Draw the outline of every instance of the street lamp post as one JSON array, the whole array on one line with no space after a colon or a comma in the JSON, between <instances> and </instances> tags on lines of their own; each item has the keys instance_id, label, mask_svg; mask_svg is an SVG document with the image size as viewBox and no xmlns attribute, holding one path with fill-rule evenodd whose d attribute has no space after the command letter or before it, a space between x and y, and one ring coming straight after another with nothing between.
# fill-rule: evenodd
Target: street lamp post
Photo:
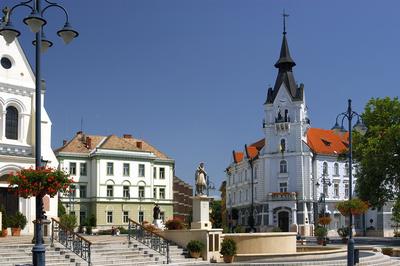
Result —
<instances>
[{"instance_id":1,"label":"street lamp post","mask_svg":"<svg viewBox=\"0 0 400 266\"><path fill-rule=\"evenodd\" d=\"M35 40L32 42L35 47L35 169L42 167L41 156L41 71L41 52L44 52L54 44L51 41L47 40L42 29L48 23L43 17L44 13L50 8L57 8L62 10L65 14L66 20L63 28L57 32L57 35L61 37L64 41L67 44L78 36L78 32L73 29L70 24L67 11L63 7L56 3L45 0L47 4L43 9L41 0L26 0L28 1L23 1L9 9L5 8L5 18L0 27L0 33L8 44L12 43L21 33L12 25L11 20L12 13L16 8L23 7L30 9L31 13L22 21L27 25L35 35ZM45 265L45 248L42 239L43 202L42 197L36 197L36 212L35 235L35 244L32 250L32 255L33 265L37 266Z\"/></svg>"},{"instance_id":2,"label":"street lamp post","mask_svg":"<svg viewBox=\"0 0 400 266\"><path fill-rule=\"evenodd\" d=\"M356 112L352 110L351 99L348 99L348 107L346 112L341 113L337 116L335 126L331 129L338 133L342 133L346 132L343 125L344 119L348 120L349 144L348 158L349 170L349 200L351 200L353 192L352 185L353 187L352 174L352 122L353 118L357 118L357 121L353 129L361 134L366 134L367 129L362 120L362 117ZM350 214L349 221L349 238L347 250L347 266L354 266L354 247L355 243L352 234L352 227L353 219L352 214ZM339 127L338 119L342 117L341 124Z\"/></svg>"},{"instance_id":3,"label":"street lamp post","mask_svg":"<svg viewBox=\"0 0 400 266\"><path fill-rule=\"evenodd\" d=\"M249 164L251 169L251 200L250 213L249 220L250 230L251 232L255 232L255 228L254 227L255 223L254 212L254 175L253 171L254 161L255 158L251 156L249 154L247 145L245 145L246 156L248 159Z\"/></svg>"}]
</instances>

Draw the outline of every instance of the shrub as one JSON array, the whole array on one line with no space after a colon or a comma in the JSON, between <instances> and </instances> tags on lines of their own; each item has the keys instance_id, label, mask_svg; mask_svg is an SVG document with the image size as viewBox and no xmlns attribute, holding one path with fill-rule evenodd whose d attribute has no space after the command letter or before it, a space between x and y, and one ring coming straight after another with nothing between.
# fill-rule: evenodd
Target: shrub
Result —
<instances>
[{"instance_id":1,"label":"shrub","mask_svg":"<svg viewBox=\"0 0 400 266\"><path fill-rule=\"evenodd\" d=\"M365 202L360 199L356 198L353 198L355 199L339 202L336 206L336 207L343 216L348 216L351 214L355 215L359 215L365 213L368 209L368 203Z\"/></svg>"},{"instance_id":2,"label":"shrub","mask_svg":"<svg viewBox=\"0 0 400 266\"><path fill-rule=\"evenodd\" d=\"M245 233L245 230L242 226L238 225L234 228L234 232L237 233Z\"/></svg>"},{"instance_id":3,"label":"shrub","mask_svg":"<svg viewBox=\"0 0 400 266\"><path fill-rule=\"evenodd\" d=\"M323 217L319 217L318 220L318 224L323 225L327 225L331 223L332 219L330 216L321 216Z\"/></svg>"},{"instance_id":4,"label":"shrub","mask_svg":"<svg viewBox=\"0 0 400 266\"><path fill-rule=\"evenodd\" d=\"M237 251L237 247L236 243L233 239L225 238L224 238L221 244L221 249L220 253L225 256L233 256L235 255Z\"/></svg>"},{"instance_id":5,"label":"shrub","mask_svg":"<svg viewBox=\"0 0 400 266\"><path fill-rule=\"evenodd\" d=\"M27 221L26 217L22 213L18 211L14 216L9 217L8 225L13 228L19 228L24 229L27 223Z\"/></svg>"},{"instance_id":6,"label":"shrub","mask_svg":"<svg viewBox=\"0 0 400 266\"><path fill-rule=\"evenodd\" d=\"M169 230L180 230L185 229L185 227L184 223L180 220L176 219L171 219L173 220L168 220L165 224L166 228Z\"/></svg>"},{"instance_id":7,"label":"shrub","mask_svg":"<svg viewBox=\"0 0 400 266\"><path fill-rule=\"evenodd\" d=\"M323 238L327 236L327 228L321 226L317 226L314 230L314 235L318 238Z\"/></svg>"},{"instance_id":8,"label":"shrub","mask_svg":"<svg viewBox=\"0 0 400 266\"><path fill-rule=\"evenodd\" d=\"M205 246L204 243L198 240L191 240L187 245L187 247L186 247L189 252L202 252L202 250L203 250Z\"/></svg>"},{"instance_id":9,"label":"shrub","mask_svg":"<svg viewBox=\"0 0 400 266\"><path fill-rule=\"evenodd\" d=\"M393 248L392 248L384 247L386 248L382 248L382 253L385 255L392 256L393 254Z\"/></svg>"},{"instance_id":10,"label":"shrub","mask_svg":"<svg viewBox=\"0 0 400 266\"><path fill-rule=\"evenodd\" d=\"M92 233L92 226L88 225L90 226L86 226L86 234L91 235Z\"/></svg>"},{"instance_id":11,"label":"shrub","mask_svg":"<svg viewBox=\"0 0 400 266\"><path fill-rule=\"evenodd\" d=\"M339 228L337 231L340 237L345 238L347 238L349 235L349 228L347 227L341 227L343 228Z\"/></svg>"},{"instance_id":12,"label":"shrub","mask_svg":"<svg viewBox=\"0 0 400 266\"><path fill-rule=\"evenodd\" d=\"M67 214L65 214L60 217L60 224L65 227L69 230L72 231L76 228L77 224L77 220L75 215Z\"/></svg>"},{"instance_id":13,"label":"shrub","mask_svg":"<svg viewBox=\"0 0 400 266\"><path fill-rule=\"evenodd\" d=\"M7 229L9 225L9 220L4 207L2 204L0 207L0 211L2 214L2 229Z\"/></svg>"},{"instance_id":14,"label":"shrub","mask_svg":"<svg viewBox=\"0 0 400 266\"><path fill-rule=\"evenodd\" d=\"M282 232L281 228L277 227L274 227L271 232Z\"/></svg>"},{"instance_id":15,"label":"shrub","mask_svg":"<svg viewBox=\"0 0 400 266\"><path fill-rule=\"evenodd\" d=\"M89 218L88 225L93 226L91 227L96 227L97 222L96 219L95 215L93 213Z\"/></svg>"},{"instance_id":16,"label":"shrub","mask_svg":"<svg viewBox=\"0 0 400 266\"><path fill-rule=\"evenodd\" d=\"M120 226L121 227L118 227L119 232L120 230L120 234L128 234L128 229L123 228L125 227Z\"/></svg>"}]
</instances>

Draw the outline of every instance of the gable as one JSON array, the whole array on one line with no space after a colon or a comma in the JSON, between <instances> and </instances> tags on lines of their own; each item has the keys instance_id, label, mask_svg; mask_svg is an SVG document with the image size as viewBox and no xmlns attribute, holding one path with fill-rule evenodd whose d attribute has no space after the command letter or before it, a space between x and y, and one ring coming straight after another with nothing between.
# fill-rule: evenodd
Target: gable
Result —
<instances>
[{"instance_id":1,"label":"gable","mask_svg":"<svg viewBox=\"0 0 400 266\"><path fill-rule=\"evenodd\" d=\"M24 53L24 52L17 39L11 44L7 45L4 39L0 37L0 60L4 58L8 59L11 63L11 67L8 69L0 64L0 83L6 84L19 87L31 88L35 88L35 80L33 72L31 67Z\"/></svg>"}]
</instances>

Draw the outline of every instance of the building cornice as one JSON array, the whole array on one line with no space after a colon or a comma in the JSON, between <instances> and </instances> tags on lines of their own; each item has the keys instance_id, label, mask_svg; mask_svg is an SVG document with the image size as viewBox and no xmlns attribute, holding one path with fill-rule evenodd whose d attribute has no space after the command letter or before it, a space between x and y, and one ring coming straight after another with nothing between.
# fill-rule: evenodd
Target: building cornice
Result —
<instances>
[{"instance_id":1,"label":"building cornice","mask_svg":"<svg viewBox=\"0 0 400 266\"><path fill-rule=\"evenodd\" d=\"M27 87L14 85L9 84L0 82L0 92L10 93L11 94L25 96L33 96L36 89Z\"/></svg>"}]
</instances>

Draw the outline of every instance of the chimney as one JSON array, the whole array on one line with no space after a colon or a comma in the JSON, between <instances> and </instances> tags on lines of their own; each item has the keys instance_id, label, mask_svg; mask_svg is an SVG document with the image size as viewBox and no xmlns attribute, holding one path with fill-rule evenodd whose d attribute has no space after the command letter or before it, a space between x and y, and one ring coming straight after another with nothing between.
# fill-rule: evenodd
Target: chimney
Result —
<instances>
[{"instance_id":1,"label":"chimney","mask_svg":"<svg viewBox=\"0 0 400 266\"><path fill-rule=\"evenodd\" d=\"M132 139L132 135L130 134L123 134L123 138L128 139Z\"/></svg>"},{"instance_id":2,"label":"chimney","mask_svg":"<svg viewBox=\"0 0 400 266\"><path fill-rule=\"evenodd\" d=\"M142 149L142 142L141 141L137 141L136 144L137 148Z\"/></svg>"},{"instance_id":3,"label":"chimney","mask_svg":"<svg viewBox=\"0 0 400 266\"><path fill-rule=\"evenodd\" d=\"M86 147L89 149L91 149L92 144L91 146L92 143L90 142L92 141L90 137L86 137Z\"/></svg>"},{"instance_id":4,"label":"chimney","mask_svg":"<svg viewBox=\"0 0 400 266\"><path fill-rule=\"evenodd\" d=\"M63 142L63 146L65 146L67 144L67 140L64 139Z\"/></svg>"}]
</instances>

